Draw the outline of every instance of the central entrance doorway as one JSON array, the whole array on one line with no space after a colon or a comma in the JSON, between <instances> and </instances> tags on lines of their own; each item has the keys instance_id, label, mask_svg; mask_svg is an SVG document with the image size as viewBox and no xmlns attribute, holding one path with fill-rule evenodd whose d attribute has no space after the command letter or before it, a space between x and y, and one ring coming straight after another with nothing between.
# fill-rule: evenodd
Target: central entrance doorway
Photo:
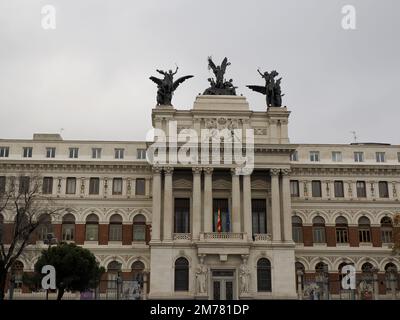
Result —
<instances>
[{"instance_id":1,"label":"central entrance doorway","mask_svg":"<svg viewBox=\"0 0 400 320\"><path fill-rule=\"evenodd\" d=\"M236 299L235 280L235 274L234 270L212 270L212 296L213 300L232 300Z\"/></svg>"}]
</instances>

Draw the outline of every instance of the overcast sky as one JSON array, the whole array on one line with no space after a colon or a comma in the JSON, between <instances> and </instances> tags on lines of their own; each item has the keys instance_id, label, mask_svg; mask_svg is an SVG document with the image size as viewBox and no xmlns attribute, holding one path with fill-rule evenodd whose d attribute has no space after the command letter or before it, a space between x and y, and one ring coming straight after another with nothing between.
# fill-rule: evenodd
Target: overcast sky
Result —
<instances>
[{"instance_id":1,"label":"overcast sky","mask_svg":"<svg viewBox=\"0 0 400 320\"><path fill-rule=\"evenodd\" d=\"M212 75L207 68L207 56L211 55L218 64L226 55L231 62L226 76L233 79L239 94L246 96L252 110L265 110L265 97L246 88L245 84L263 84L255 69L269 70L276 69L282 78L283 103L292 111L288 129L292 143L352 143L352 130L356 131L360 141L387 142L400 145L399 127L400 111L399 97L400 91L400 0L351 0L346 1L296 0L225 1L151 0L142 1L122 0L45 0L0 0L0 138L31 138L34 132L62 132L64 139L125 140L143 140L151 125L151 110L155 105L156 85L148 79L157 68L168 69L179 66L179 75L192 74L196 76L182 84L175 93L172 104L179 109L190 109L196 96L208 86L207 78ZM41 25L41 9L46 3L56 7L56 30L44 30ZM348 3L356 8L356 30L344 30L341 25L342 16L341 9Z\"/></svg>"}]
</instances>

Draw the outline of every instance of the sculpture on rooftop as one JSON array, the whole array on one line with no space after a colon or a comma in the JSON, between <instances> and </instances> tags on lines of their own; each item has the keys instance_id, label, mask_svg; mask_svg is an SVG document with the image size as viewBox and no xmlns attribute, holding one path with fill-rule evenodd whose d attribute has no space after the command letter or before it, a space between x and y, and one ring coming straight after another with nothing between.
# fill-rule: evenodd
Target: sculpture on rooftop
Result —
<instances>
[{"instance_id":1,"label":"sculpture on rooftop","mask_svg":"<svg viewBox=\"0 0 400 320\"><path fill-rule=\"evenodd\" d=\"M226 57L222 61L221 65L217 66L213 62L211 57L208 57L208 68L212 70L215 76L215 79L211 78L207 78L210 83L210 87L205 90L203 94L206 95L236 95L236 88L233 84L233 80L231 79L227 81L224 77L226 70L227 66L231 64Z\"/></svg>"},{"instance_id":2,"label":"sculpture on rooftop","mask_svg":"<svg viewBox=\"0 0 400 320\"><path fill-rule=\"evenodd\" d=\"M177 87L186 80L193 77L193 75L189 75L181 77L175 81L173 79L174 75L179 71L177 66L175 71L169 70L168 72L161 70L157 69L156 71L164 76L164 78L160 79L153 76L150 77L150 79L157 84L157 105L172 105L171 102L173 94Z\"/></svg>"},{"instance_id":3,"label":"sculpture on rooftop","mask_svg":"<svg viewBox=\"0 0 400 320\"><path fill-rule=\"evenodd\" d=\"M247 85L248 88L252 90L260 93L266 96L267 107L282 107L282 97L285 94L281 94L281 78L274 80L280 74L275 70L271 71L270 73L266 72L262 73L258 68L257 70L264 80L265 79L265 86L251 85Z\"/></svg>"}]
</instances>

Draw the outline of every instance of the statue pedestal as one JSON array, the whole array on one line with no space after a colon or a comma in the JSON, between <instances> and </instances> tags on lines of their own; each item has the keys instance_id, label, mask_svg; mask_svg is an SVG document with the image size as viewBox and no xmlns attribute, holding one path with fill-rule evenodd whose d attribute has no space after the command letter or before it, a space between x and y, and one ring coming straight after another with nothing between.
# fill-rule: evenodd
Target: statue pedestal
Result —
<instances>
[{"instance_id":1,"label":"statue pedestal","mask_svg":"<svg viewBox=\"0 0 400 320\"><path fill-rule=\"evenodd\" d=\"M253 299L253 296L249 293L245 292L247 293L240 293L239 299L242 300L246 300Z\"/></svg>"},{"instance_id":2,"label":"statue pedestal","mask_svg":"<svg viewBox=\"0 0 400 320\"><path fill-rule=\"evenodd\" d=\"M193 110L200 111L200 110L215 111L249 111L249 105L245 97L241 96L225 95L200 95L197 96L193 106Z\"/></svg>"},{"instance_id":3,"label":"statue pedestal","mask_svg":"<svg viewBox=\"0 0 400 320\"><path fill-rule=\"evenodd\" d=\"M209 298L207 293L198 293L195 295L195 299L198 300L208 300L208 298Z\"/></svg>"}]
</instances>

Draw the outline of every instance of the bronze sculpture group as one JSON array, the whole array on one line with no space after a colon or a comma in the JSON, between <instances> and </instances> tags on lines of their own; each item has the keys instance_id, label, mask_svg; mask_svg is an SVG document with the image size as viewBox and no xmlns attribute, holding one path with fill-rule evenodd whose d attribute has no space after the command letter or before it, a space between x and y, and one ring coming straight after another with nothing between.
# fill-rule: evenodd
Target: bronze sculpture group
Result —
<instances>
[{"instance_id":1,"label":"bronze sculpture group","mask_svg":"<svg viewBox=\"0 0 400 320\"><path fill-rule=\"evenodd\" d=\"M216 66L211 57L208 57L208 68L213 71L215 78L207 78L211 86L202 93L205 95L236 95L236 88L233 84L233 79L226 80L225 77L226 68L231 64L226 57L222 61L221 65ZM157 69L156 71L164 76L164 78L160 79L153 76L149 78L157 84L157 105L172 105L171 102L173 94L179 85L188 79L193 77L193 75L182 76L175 81L173 79L178 70L177 66L175 71L169 70L168 72ZM267 96L266 97L267 107L282 107L282 95L281 93L281 78L275 79L279 74L278 72L274 70L269 73L267 72L262 73L258 68L258 72L265 81L265 86L251 85L247 85L248 88Z\"/></svg>"}]
</instances>

